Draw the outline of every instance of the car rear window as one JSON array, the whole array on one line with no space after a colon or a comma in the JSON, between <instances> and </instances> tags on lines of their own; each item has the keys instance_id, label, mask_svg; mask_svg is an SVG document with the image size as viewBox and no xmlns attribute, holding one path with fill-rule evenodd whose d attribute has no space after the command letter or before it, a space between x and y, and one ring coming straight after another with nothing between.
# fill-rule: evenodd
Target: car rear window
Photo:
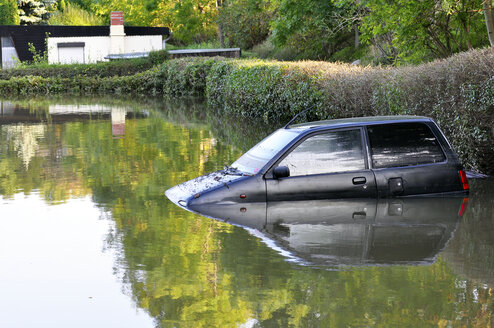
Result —
<instances>
[{"instance_id":1,"label":"car rear window","mask_svg":"<svg viewBox=\"0 0 494 328\"><path fill-rule=\"evenodd\" d=\"M399 123L395 124L387 124L371 126L367 128L370 141L371 153L373 168L385 168L409 166L442 162L446 159L437 139L428 126L422 123Z\"/></svg>"}]
</instances>

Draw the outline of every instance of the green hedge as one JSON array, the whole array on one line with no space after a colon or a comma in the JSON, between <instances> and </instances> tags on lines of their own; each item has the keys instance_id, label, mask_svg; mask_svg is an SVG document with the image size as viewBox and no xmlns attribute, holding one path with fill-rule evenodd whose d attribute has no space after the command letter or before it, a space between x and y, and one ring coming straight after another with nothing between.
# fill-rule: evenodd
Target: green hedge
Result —
<instances>
[{"instance_id":1,"label":"green hedge","mask_svg":"<svg viewBox=\"0 0 494 328\"><path fill-rule=\"evenodd\" d=\"M489 50L480 50L460 54L448 59L418 66L399 68L376 68L318 62L285 62L250 60L232 60L221 58L189 58L170 60L149 70L132 75L108 77L95 76L52 77L46 78L35 76L14 77L9 80L0 80L0 93L5 94L106 94L117 93L138 95L161 94L170 96L193 95L205 96L211 110L226 114L235 113L246 117L257 118L279 127L302 109L311 109L300 118L306 120L361 116L406 114L430 116L437 121L467 168L494 175L494 54Z\"/></svg>"},{"instance_id":2,"label":"green hedge","mask_svg":"<svg viewBox=\"0 0 494 328\"><path fill-rule=\"evenodd\" d=\"M133 75L151 69L153 66L161 64L168 58L167 52L163 50L158 51L152 51L147 58L141 58L116 60L107 62L101 62L93 64L65 64L67 65L57 64L52 65L44 64L38 64L22 67L10 69L0 70L0 80L7 80L15 77L36 76L47 78L51 78L55 77L64 78L95 77L103 77L124 76Z\"/></svg>"}]
</instances>

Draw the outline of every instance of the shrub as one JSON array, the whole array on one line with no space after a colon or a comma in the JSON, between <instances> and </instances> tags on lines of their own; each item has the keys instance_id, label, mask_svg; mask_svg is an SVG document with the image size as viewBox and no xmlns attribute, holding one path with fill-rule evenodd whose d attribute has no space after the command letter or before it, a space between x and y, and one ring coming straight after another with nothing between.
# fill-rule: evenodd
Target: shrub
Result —
<instances>
[{"instance_id":1,"label":"shrub","mask_svg":"<svg viewBox=\"0 0 494 328\"><path fill-rule=\"evenodd\" d=\"M167 60L169 59L168 52L165 50L158 50L156 51L151 51L149 54L148 59L152 65L157 65L161 64Z\"/></svg>"},{"instance_id":2,"label":"shrub","mask_svg":"<svg viewBox=\"0 0 494 328\"><path fill-rule=\"evenodd\" d=\"M191 96L203 96L206 88L206 79L209 74L211 69L215 63L225 61L226 59L222 57L190 57L172 60L165 63L160 67L157 78L162 86L162 90L165 95L172 96L182 96L186 95Z\"/></svg>"}]
</instances>

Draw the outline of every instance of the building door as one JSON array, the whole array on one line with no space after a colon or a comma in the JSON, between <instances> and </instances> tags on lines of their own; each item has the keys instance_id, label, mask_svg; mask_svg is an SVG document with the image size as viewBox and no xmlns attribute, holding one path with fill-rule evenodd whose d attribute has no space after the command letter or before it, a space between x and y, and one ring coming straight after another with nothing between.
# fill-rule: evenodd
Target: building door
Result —
<instances>
[{"instance_id":1,"label":"building door","mask_svg":"<svg viewBox=\"0 0 494 328\"><path fill-rule=\"evenodd\" d=\"M85 54L84 50L85 44L84 42L73 42L71 43L58 43L58 62L61 64L85 63Z\"/></svg>"}]
</instances>

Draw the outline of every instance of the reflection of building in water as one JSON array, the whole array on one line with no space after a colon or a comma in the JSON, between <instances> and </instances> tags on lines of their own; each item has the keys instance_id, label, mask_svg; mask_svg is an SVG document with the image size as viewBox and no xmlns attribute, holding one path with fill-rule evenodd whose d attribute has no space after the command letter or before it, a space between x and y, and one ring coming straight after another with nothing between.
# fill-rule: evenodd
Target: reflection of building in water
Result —
<instances>
[{"instance_id":1,"label":"reflection of building in water","mask_svg":"<svg viewBox=\"0 0 494 328\"><path fill-rule=\"evenodd\" d=\"M49 113L53 115L59 115L82 114L109 114L111 111L111 107L102 105L95 104L85 105L63 105L55 104L49 106Z\"/></svg>"},{"instance_id":2,"label":"reflection of building in water","mask_svg":"<svg viewBox=\"0 0 494 328\"><path fill-rule=\"evenodd\" d=\"M9 102L0 102L0 117L7 116L12 116L14 113L15 109L15 105Z\"/></svg>"},{"instance_id":3,"label":"reflection of building in water","mask_svg":"<svg viewBox=\"0 0 494 328\"><path fill-rule=\"evenodd\" d=\"M22 158L24 164L27 169L31 160L36 154L39 148L38 140L44 138L46 127L43 125L28 125L20 124L18 125L12 125L4 126L3 129L6 133L7 141L13 145L13 150L17 152L19 157Z\"/></svg>"},{"instance_id":4,"label":"reflection of building in water","mask_svg":"<svg viewBox=\"0 0 494 328\"><path fill-rule=\"evenodd\" d=\"M149 113L145 111L139 111L135 112L128 108L102 105L97 104L81 105L74 104L68 105L49 105L45 108L36 107L34 110L29 106L15 105L9 102L0 102L0 125L26 123L62 123L75 121L96 120L106 120L111 119L112 123L112 132L114 136L123 136L125 132L125 122L127 118L135 119L138 118L148 117Z\"/></svg>"},{"instance_id":5,"label":"reflection of building in water","mask_svg":"<svg viewBox=\"0 0 494 328\"><path fill-rule=\"evenodd\" d=\"M199 160L199 172L201 172L201 174L205 172L205 166L215 148L216 143L216 139L214 138L209 137L209 138L204 136L204 131L201 131L201 135L200 150L201 152Z\"/></svg>"},{"instance_id":6,"label":"reflection of building in water","mask_svg":"<svg viewBox=\"0 0 494 328\"><path fill-rule=\"evenodd\" d=\"M99 117L107 117L107 115L110 115L112 124L112 134L114 138L122 138L125 134L125 122L127 111L127 109L123 107L112 107L101 105L50 105L49 110L50 115L94 115L98 114Z\"/></svg>"},{"instance_id":7,"label":"reflection of building in water","mask_svg":"<svg viewBox=\"0 0 494 328\"><path fill-rule=\"evenodd\" d=\"M112 134L115 139L118 138L122 138L125 134L125 124L126 112L127 112L125 108L117 107L111 109Z\"/></svg>"},{"instance_id":8,"label":"reflection of building in water","mask_svg":"<svg viewBox=\"0 0 494 328\"><path fill-rule=\"evenodd\" d=\"M39 124L48 121L53 123L58 122L75 121L89 119L106 119L111 118L112 128L112 133L114 137L122 137L125 133L125 121L127 113L126 109L122 107L113 107L102 105L49 105L47 111L49 115L32 112L27 108L5 101L0 103L0 126L5 133L7 141L13 145L13 149L23 161L27 169L33 157L38 156L45 157L49 155L50 151L46 149L40 149L38 141L45 137L47 125ZM63 147L57 151L57 157L65 157L68 153L66 148Z\"/></svg>"}]
</instances>

